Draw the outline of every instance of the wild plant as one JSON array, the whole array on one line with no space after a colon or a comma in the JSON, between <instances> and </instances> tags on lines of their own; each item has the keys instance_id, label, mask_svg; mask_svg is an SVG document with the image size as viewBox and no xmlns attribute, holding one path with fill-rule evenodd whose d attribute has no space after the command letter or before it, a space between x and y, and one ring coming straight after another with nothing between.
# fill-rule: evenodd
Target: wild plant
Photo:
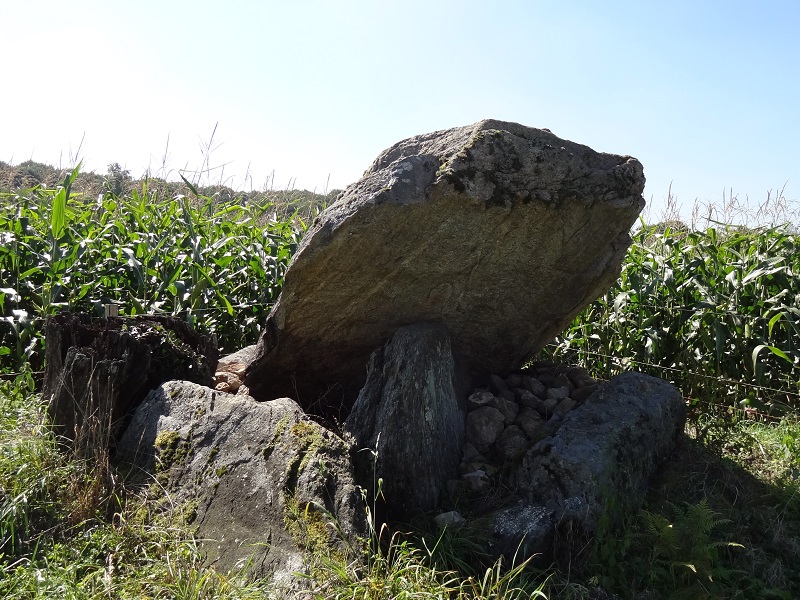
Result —
<instances>
[{"instance_id":1,"label":"wild plant","mask_svg":"<svg viewBox=\"0 0 800 600\"><path fill-rule=\"evenodd\" d=\"M673 519L646 511L640 512L641 529L637 536L637 548L645 562L640 570L647 578L647 588L673 591L672 598L726 598L732 586L732 572L722 559L722 551L733 548L744 548L741 544L719 538L719 529L730 521L718 517L704 500L696 504L673 505Z\"/></svg>"},{"instance_id":2,"label":"wild plant","mask_svg":"<svg viewBox=\"0 0 800 600\"><path fill-rule=\"evenodd\" d=\"M93 466L87 461L69 460L59 450L48 423L46 407L40 398L21 385L0 381L0 598L60 598L88 599L117 598L250 599L266 599L270 590L265 584L249 582L217 572L203 564L203 559L191 535L168 515L156 514L146 497L128 493L125 501L115 495L121 490L108 488L102 478L98 487ZM116 509L113 515L102 509L110 505Z\"/></svg>"},{"instance_id":3,"label":"wild plant","mask_svg":"<svg viewBox=\"0 0 800 600\"><path fill-rule=\"evenodd\" d=\"M521 600L531 598L546 598L540 575L529 568L532 558L513 560L509 566L502 557L496 560L477 548L474 536L452 530L406 530L397 524L390 525L379 520L378 511L383 492L382 481L375 470L380 440L379 434L375 448L362 449L371 458L373 483L370 490L361 490L367 525L367 536L360 541L360 547L351 547L349 555L317 553L312 557L312 594L319 600L358 598L366 600L380 600L390 598L427 598L465 600ZM474 565L462 559L470 553L483 559L479 565ZM335 526L335 520L331 518L329 522Z\"/></svg>"}]
</instances>

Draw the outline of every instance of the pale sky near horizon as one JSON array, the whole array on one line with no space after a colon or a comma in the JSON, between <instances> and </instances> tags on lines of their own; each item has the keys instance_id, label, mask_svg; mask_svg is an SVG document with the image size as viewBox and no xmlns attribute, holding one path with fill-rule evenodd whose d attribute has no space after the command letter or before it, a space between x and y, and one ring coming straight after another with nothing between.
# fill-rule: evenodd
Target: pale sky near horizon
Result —
<instances>
[{"instance_id":1,"label":"pale sky near horizon","mask_svg":"<svg viewBox=\"0 0 800 600\"><path fill-rule=\"evenodd\" d=\"M320 191L343 187L357 180L381 150L408 136L495 118L551 129L556 135L603 151L635 156L643 163L647 180L645 198L657 212L670 188L685 211L695 200L718 203L731 193L758 203L781 188L789 201L800 199L800 3L795 0L632 2L599 1L297 0L279 2L182 0L98 1L0 0L0 42L5 88L0 98L0 160L17 164L29 159L66 167L77 154L87 169L102 173L115 161L137 176L149 171L176 178L178 169L199 169L204 163L203 147L212 145L207 164L217 168L210 177L237 188L290 187Z\"/></svg>"}]
</instances>

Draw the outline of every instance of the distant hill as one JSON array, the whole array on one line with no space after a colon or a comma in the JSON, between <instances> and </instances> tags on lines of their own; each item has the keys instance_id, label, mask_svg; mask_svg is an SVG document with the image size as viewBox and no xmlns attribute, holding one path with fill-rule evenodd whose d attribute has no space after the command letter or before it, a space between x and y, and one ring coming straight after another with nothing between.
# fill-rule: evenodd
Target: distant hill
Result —
<instances>
[{"instance_id":1,"label":"distant hill","mask_svg":"<svg viewBox=\"0 0 800 600\"><path fill-rule=\"evenodd\" d=\"M145 184L149 191L156 191L167 198L179 195L194 196L194 192L182 181L177 182L155 177L136 179L132 178L129 171L122 169L118 163L109 164L107 174L98 174L94 172L81 172L73 186L73 194L77 193L90 197L95 197L100 194L111 193L120 196L130 193L134 189L141 190ZM296 210L301 214L308 214L333 202L342 190L333 190L325 194L319 194L305 190L263 190L240 191L221 185L201 185L194 187L199 195L214 199L215 202L226 203L235 201L259 204L275 203L287 210ZM67 169L60 168L29 160L13 166L0 160L0 193L14 193L37 186L52 188L61 184L68 173Z\"/></svg>"}]
</instances>

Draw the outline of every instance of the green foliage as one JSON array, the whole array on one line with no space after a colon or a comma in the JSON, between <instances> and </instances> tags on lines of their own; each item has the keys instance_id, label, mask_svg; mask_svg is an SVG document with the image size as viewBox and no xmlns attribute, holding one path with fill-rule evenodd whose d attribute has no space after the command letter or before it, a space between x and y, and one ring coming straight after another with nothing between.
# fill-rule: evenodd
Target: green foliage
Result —
<instances>
[{"instance_id":1,"label":"green foliage","mask_svg":"<svg viewBox=\"0 0 800 600\"><path fill-rule=\"evenodd\" d=\"M466 573L455 570L443 570L438 566L442 560L438 543L429 548L422 538L399 532L392 533L385 525L364 546L364 560L347 563L338 558L324 557L319 562L314 573L315 586L311 589L318 600L357 598L365 600L443 598L458 600L512 600L547 599L543 591L545 583L538 583L528 568L530 559L507 566L501 558L475 573Z\"/></svg>"},{"instance_id":2,"label":"green foliage","mask_svg":"<svg viewBox=\"0 0 800 600\"><path fill-rule=\"evenodd\" d=\"M800 589L800 427L796 421L800 360L800 243L788 228L748 229L723 226L696 232L675 223L639 229L617 286L578 317L549 352L607 375L633 367L674 381L691 400L695 412L687 430L697 441L691 453L676 458L678 475L667 476L646 508L619 530L603 519L585 561L568 573L540 574L524 561L509 564L488 559L484 542L455 529L404 533L380 527L370 518L371 536L349 553L325 550L334 522L319 507L287 503L286 524L309 554L316 598L538 598L604 598L602 587L622 598L794 598ZM151 178L136 182L115 162L104 177L27 163L14 168L0 163L0 213L0 372L15 372L13 383L0 381L0 598L266 598L270 590L206 569L186 528L185 509L168 521L158 510L165 499L143 498L121 487L105 456L68 460L57 451L41 399L33 395L32 371L41 367L43 317L64 309L100 312L103 303L118 302L123 314L175 314L206 333L216 334L223 348L232 350L257 340L260 324L281 289L283 274L310 217L327 198L308 193L236 194L221 186L201 187L189 181L177 184ZM316 453L310 425L282 422L263 451L267 455L287 432L306 451L299 472ZM181 460L187 449L176 434L158 440L165 466ZM750 421L755 409L784 415L773 426Z\"/></svg>"},{"instance_id":3,"label":"green foliage","mask_svg":"<svg viewBox=\"0 0 800 600\"><path fill-rule=\"evenodd\" d=\"M63 513L59 489L65 478L66 467L48 430L43 407L25 388L0 380L0 557L16 558L37 547L40 532L61 520Z\"/></svg>"},{"instance_id":4,"label":"green foliage","mask_svg":"<svg viewBox=\"0 0 800 600\"><path fill-rule=\"evenodd\" d=\"M672 520L658 514L642 511L640 515L641 528L635 544L636 554L634 560L642 562L641 572L646 574L646 584L650 589L669 590L672 598L714 598L727 597L730 592L735 590L735 586L731 586L731 573L721 560L721 551L727 548L743 547L735 542L719 540L712 537L727 520L718 518L704 500L697 504L672 505L674 516Z\"/></svg>"},{"instance_id":5,"label":"green foliage","mask_svg":"<svg viewBox=\"0 0 800 600\"><path fill-rule=\"evenodd\" d=\"M783 431L780 436L780 442L786 459L792 463L795 467L800 468L800 428L794 427L786 421L781 421Z\"/></svg>"},{"instance_id":6,"label":"green foliage","mask_svg":"<svg viewBox=\"0 0 800 600\"><path fill-rule=\"evenodd\" d=\"M321 600L360 598L367 600L431 598L461 600L525 600L539 598L546 600L543 578L529 568L532 557L507 564L503 558L491 560L486 548L486 540L464 530L446 528L438 531L422 528L410 533L391 529L388 524L379 525L376 519L376 503L382 496L382 481L373 471L374 483L373 497L369 502L367 490L361 489L369 535L347 553L316 552L312 556L311 586L314 598ZM300 534L303 544L314 543L319 547L324 524L336 527L335 520L322 520L320 511L299 511L299 506L291 499L287 499L286 523L293 535ZM368 449L373 458L377 457L380 438L375 449ZM362 556L348 561L353 554Z\"/></svg>"},{"instance_id":7,"label":"green foliage","mask_svg":"<svg viewBox=\"0 0 800 600\"><path fill-rule=\"evenodd\" d=\"M333 537L328 514L311 503L301 503L292 494L284 493L284 524L286 529L299 548L318 556L330 554Z\"/></svg>"},{"instance_id":8,"label":"green foliage","mask_svg":"<svg viewBox=\"0 0 800 600\"><path fill-rule=\"evenodd\" d=\"M31 187L37 185L45 185L54 180L53 175L53 169L47 165L29 160L18 165L11 176L9 184L16 189L26 187Z\"/></svg>"},{"instance_id":9,"label":"green foliage","mask_svg":"<svg viewBox=\"0 0 800 600\"><path fill-rule=\"evenodd\" d=\"M797 391L800 375L800 238L786 228L748 229L727 226L698 231L642 226L635 234L617 284L578 316L552 347L551 354L590 363L606 377L631 367L670 380L683 390L685 396L699 400L780 413L800 407Z\"/></svg>"},{"instance_id":10,"label":"green foliage","mask_svg":"<svg viewBox=\"0 0 800 600\"><path fill-rule=\"evenodd\" d=\"M124 169L117 163L111 163L104 175L84 171L79 174L74 183L75 194L88 198L95 198L108 192L118 196L129 195L133 189L140 189L142 185L147 185L148 189L163 198L173 198L180 195L197 195L214 199L215 203L222 205L234 203L262 206L272 205L281 221L296 214L304 219L315 214L322 205L332 203L342 190L334 190L322 194L311 191L294 189L278 190L268 188L261 190L238 191L226 186L223 181L212 184L200 184L208 172L189 173L194 191L190 190L183 182L167 180L160 176L147 173L139 180L134 179L129 171ZM62 182L66 174L65 170L40 163L29 161L13 166L0 161L0 194L14 194L22 190L36 187L53 188ZM159 172L174 179L172 172L163 167Z\"/></svg>"},{"instance_id":11,"label":"green foliage","mask_svg":"<svg viewBox=\"0 0 800 600\"><path fill-rule=\"evenodd\" d=\"M222 574L204 565L195 543L181 530L155 518L147 523L133 520L109 524L95 523L70 536L68 540L43 542L35 553L11 563L0 559L0 596L4 598L39 599L65 598L79 600L90 600L106 598L168 598L186 600L265 600L271 597L269 588L264 584ZM145 519L143 512L138 518Z\"/></svg>"},{"instance_id":12,"label":"green foliage","mask_svg":"<svg viewBox=\"0 0 800 600\"><path fill-rule=\"evenodd\" d=\"M119 163L113 163L108 166L108 170L105 182L105 184L107 191L118 197L123 195L123 194L130 186L131 182L130 171L122 169Z\"/></svg>"},{"instance_id":13,"label":"green foliage","mask_svg":"<svg viewBox=\"0 0 800 600\"><path fill-rule=\"evenodd\" d=\"M222 205L211 197L199 196L192 201L184 197L165 198L148 188L147 181L123 198L109 191L91 200L71 192L79 171L76 167L56 190L36 187L0 196L0 312L0 370L17 372L26 363L41 368L42 318L62 310L84 311L101 315L103 303L118 303L122 315L150 313L178 315L200 331L216 334L222 348L233 350L256 341L262 320L280 292L285 270L306 226L299 218L279 218L274 204L255 205L233 201Z\"/></svg>"},{"instance_id":14,"label":"green foliage","mask_svg":"<svg viewBox=\"0 0 800 600\"><path fill-rule=\"evenodd\" d=\"M682 598L695 599L727 598L738 589L738 582L733 580L734 573L727 565L722 553L731 548L742 548L741 544L721 539L720 529L729 522L718 517L704 499L696 504L670 505L672 512L671 518L659 513L642 511L615 543L608 538L609 532L599 533L593 544L593 563L601 574L597 579L606 589L619 591L640 590L658 590L665 598L676 599Z\"/></svg>"},{"instance_id":15,"label":"green foliage","mask_svg":"<svg viewBox=\"0 0 800 600\"><path fill-rule=\"evenodd\" d=\"M590 547L588 560L580 568L582 578L618 594L619 599L645 597L649 599L696 598L795 598L800 587L800 543L800 473L786 457L781 439L788 433L800 430L799 423L772 425L749 421L719 422L712 446L704 446L698 440L684 439L676 449L674 459L660 473L648 495L646 509L629 518L622 529L615 529L608 520L602 519Z\"/></svg>"}]
</instances>

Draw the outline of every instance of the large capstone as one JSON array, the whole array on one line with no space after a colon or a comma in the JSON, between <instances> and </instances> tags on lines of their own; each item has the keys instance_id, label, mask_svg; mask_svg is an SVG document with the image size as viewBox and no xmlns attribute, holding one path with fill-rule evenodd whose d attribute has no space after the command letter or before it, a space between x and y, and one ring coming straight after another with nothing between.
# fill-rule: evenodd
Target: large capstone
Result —
<instances>
[{"instance_id":1,"label":"large capstone","mask_svg":"<svg viewBox=\"0 0 800 600\"><path fill-rule=\"evenodd\" d=\"M628 233L644 205L642 165L633 157L601 153L558 137L549 131L491 119L468 126L422 135L398 143L381 154L360 181L350 186L314 223L289 266L280 298L269 315L254 359L247 368L245 383L254 397L263 400L284 396L295 398L305 409L344 419L364 382L369 356L402 326L422 321L446 325L456 352L464 356L472 373L507 373L523 364L616 280L630 239Z\"/></svg>"}]
</instances>

